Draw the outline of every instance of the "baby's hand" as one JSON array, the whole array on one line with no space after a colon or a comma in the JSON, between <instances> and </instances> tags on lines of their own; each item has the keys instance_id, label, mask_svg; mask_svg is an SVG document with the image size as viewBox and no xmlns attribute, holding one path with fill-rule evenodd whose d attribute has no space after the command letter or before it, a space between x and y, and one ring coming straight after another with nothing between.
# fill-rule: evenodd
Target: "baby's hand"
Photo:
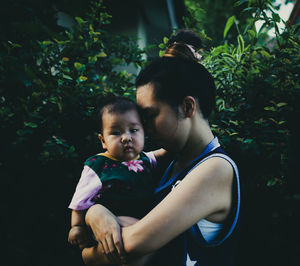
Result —
<instances>
[{"instance_id":1,"label":"baby's hand","mask_svg":"<svg viewBox=\"0 0 300 266\"><path fill-rule=\"evenodd\" d=\"M83 226L73 226L70 230L68 238L68 242L73 245L76 246L77 246L81 249L95 245L95 241L93 240L92 235L90 231L87 227Z\"/></svg>"}]
</instances>

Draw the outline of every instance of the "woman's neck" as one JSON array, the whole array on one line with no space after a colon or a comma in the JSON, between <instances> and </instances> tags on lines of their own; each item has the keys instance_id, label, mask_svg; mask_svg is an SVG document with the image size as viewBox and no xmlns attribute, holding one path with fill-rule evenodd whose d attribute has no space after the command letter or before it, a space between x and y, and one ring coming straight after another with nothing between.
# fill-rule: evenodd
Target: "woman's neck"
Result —
<instances>
[{"instance_id":1,"label":"woman's neck","mask_svg":"<svg viewBox=\"0 0 300 266\"><path fill-rule=\"evenodd\" d=\"M213 140L214 136L210 128L208 121L203 119L204 118L195 118L196 122L196 124L194 120L194 126L191 127L191 130L188 138L186 143L183 148L178 154L177 161L176 163L180 166L185 167L192 161L200 155L205 149L208 144Z\"/></svg>"}]
</instances>

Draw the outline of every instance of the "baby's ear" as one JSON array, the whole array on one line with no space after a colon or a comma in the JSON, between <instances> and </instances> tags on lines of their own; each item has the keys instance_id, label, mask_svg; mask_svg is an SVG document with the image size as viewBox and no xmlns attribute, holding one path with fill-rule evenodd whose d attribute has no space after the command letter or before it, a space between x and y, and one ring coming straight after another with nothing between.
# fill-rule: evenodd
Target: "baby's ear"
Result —
<instances>
[{"instance_id":1,"label":"baby's ear","mask_svg":"<svg viewBox=\"0 0 300 266\"><path fill-rule=\"evenodd\" d=\"M98 136L98 138L101 142L103 149L107 149L107 147L105 143L104 136L103 138L102 134L99 133Z\"/></svg>"},{"instance_id":2,"label":"baby's ear","mask_svg":"<svg viewBox=\"0 0 300 266\"><path fill-rule=\"evenodd\" d=\"M183 101L183 111L186 117L193 117L197 109L197 103L194 97L190 96L186 96Z\"/></svg>"}]
</instances>

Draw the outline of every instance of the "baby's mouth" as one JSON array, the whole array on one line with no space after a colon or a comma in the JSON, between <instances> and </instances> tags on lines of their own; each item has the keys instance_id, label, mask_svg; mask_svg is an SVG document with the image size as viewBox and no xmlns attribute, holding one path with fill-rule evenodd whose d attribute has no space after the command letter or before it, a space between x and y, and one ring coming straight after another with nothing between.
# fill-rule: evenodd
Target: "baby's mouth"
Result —
<instances>
[{"instance_id":1,"label":"baby's mouth","mask_svg":"<svg viewBox=\"0 0 300 266\"><path fill-rule=\"evenodd\" d=\"M129 146L125 147L124 151L125 149L125 152L131 152L135 149L132 148L134 147Z\"/></svg>"}]
</instances>

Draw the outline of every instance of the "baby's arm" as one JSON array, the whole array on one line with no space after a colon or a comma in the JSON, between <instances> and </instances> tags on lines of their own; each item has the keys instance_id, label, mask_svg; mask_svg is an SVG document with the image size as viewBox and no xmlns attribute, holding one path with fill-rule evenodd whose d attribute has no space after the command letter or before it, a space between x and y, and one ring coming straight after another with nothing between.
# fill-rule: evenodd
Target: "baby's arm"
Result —
<instances>
[{"instance_id":1,"label":"baby's arm","mask_svg":"<svg viewBox=\"0 0 300 266\"><path fill-rule=\"evenodd\" d=\"M152 151L156 159L158 164L165 164L167 161L167 163L171 160L173 155L172 154L172 153L166 151L165 149L161 148L153 151Z\"/></svg>"},{"instance_id":2,"label":"baby's arm","mask_svg":"<svg viewBox=\"0 0 300 266\"><path fill-rule=\"evenodd\" d=\"M94 241L92 235L90 228L86 226L85 219L86 210L94 204L94 199L97 195L102 186L102 184L98 176L89 166L85 165L78 183L74 194L69 207L72 211L71 222L71 229L69 233L68 241L73 245L77 245L81 248L91 246Z\"/></svg>"},{"instance_id":3,"label":"baby's arm","mask_svg":"<svg viewBox=\"0 0 300 266\"><path fill-rule=\"evenodd\" d=\"M145 154L150 155L150 159L153 155L154 159L155 160L152 160L154 167L153 172L153 176L157 178L157 181L159 181L160 177L161 177L168 166L173 159L174 155L173 153L168 152L165 150L161 148L150 152L148 152Z\"/></svg>"},{"instance_id":4,"label":"baby's arm","mask_svg":"<svg viewBox=\"0 0 300 266\"><path fill-rule=\"evenodd\" d=\"M84 211L72 210L71 221L71 228L69 232L68 240L70 244L78 246L81 249L92 246L92 245L95 241L92 240L92 237L90 229L86 226L85 221L85 215L86 211Z\"/></svg>"}]
</instances>

